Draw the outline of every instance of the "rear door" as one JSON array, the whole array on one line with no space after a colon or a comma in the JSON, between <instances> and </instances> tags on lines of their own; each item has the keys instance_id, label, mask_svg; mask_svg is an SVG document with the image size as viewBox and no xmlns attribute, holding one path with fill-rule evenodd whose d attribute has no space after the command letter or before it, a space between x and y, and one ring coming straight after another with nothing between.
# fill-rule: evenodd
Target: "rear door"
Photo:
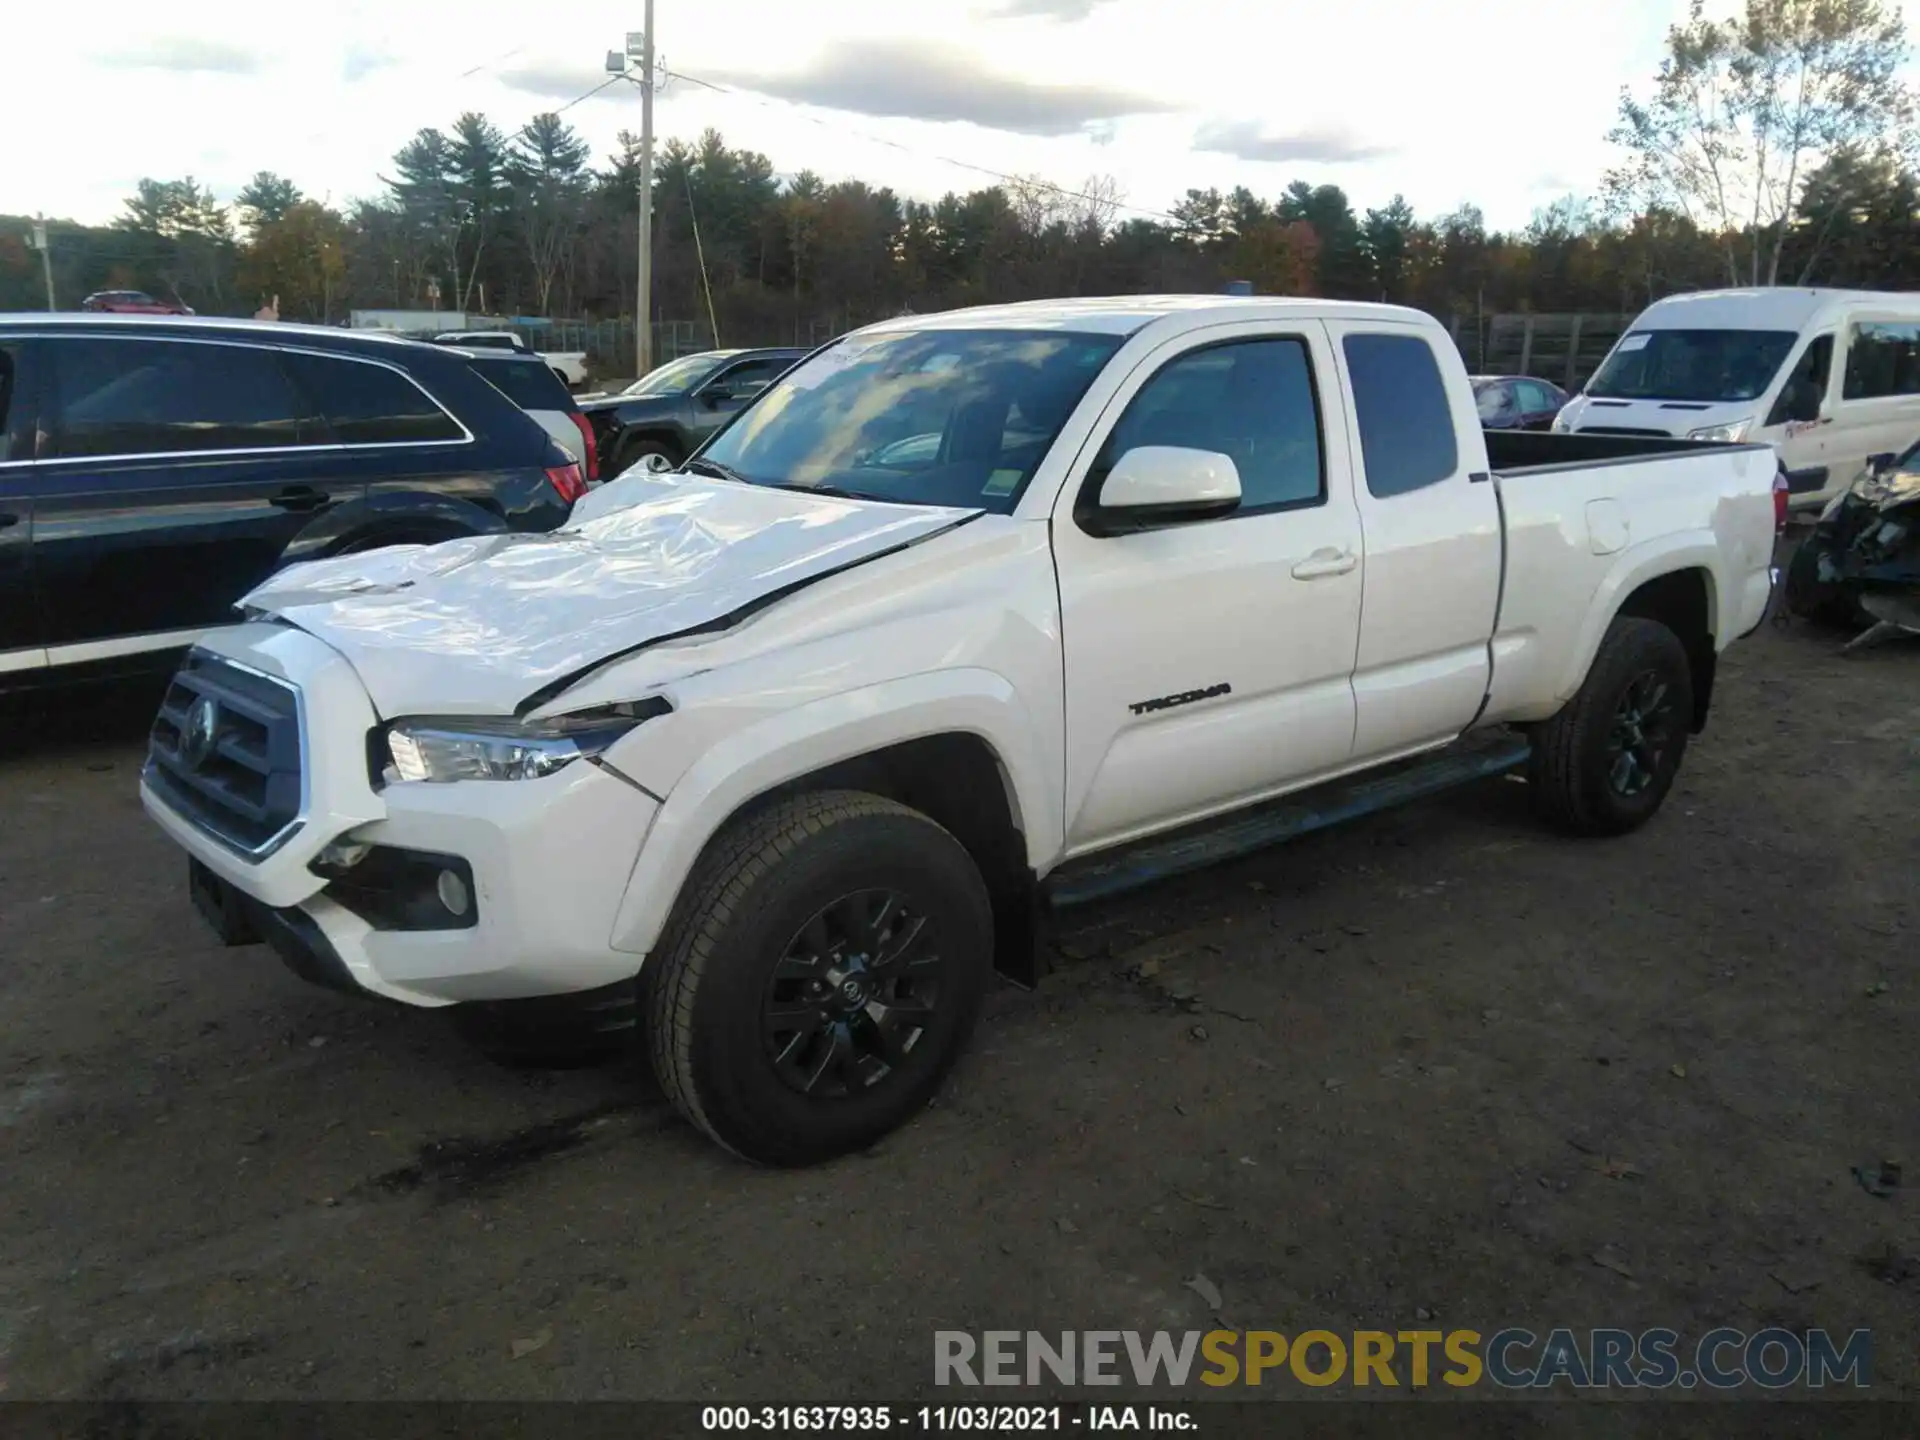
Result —
<instances>
[{"instance_id":1,"label":"rear door","mask_svg":"<svg viewBox=\"0 0 1920 1440\"><path fill-rule=\"evenodd\" d=\"M1354 759L1378 760L1451 739L1477 718L1491 675L1489 649L1500 594L1502 542L1499 508L1468 380L1453 347L1424 327L1367 321L1329 322L1341 355L1352 450L1356 458L1354 489L1365 545L1364 601L1353 680L1357 716Z\"/></svg>"},{"instance_id":2,"label":"rear door","mask_svg":"<svg viewBox=\"0 0 1920 1440\"><path fill-rule=\"evenodd\" d=\"M32 465L35 444L37 388L32 360L37 342L0 338L0 687L13 672L40 669L45 658L34 600L31 543L33 524Z\"/></svg>"},{"instance_id":3,"label":"rear door","mask_svg":"<svg viewBox=\"0 0 1920 1440\"><path fill-rule=\"evenodd\" d=\"M288 543L322 510L365 492L365 483L345 472L351 464L289 382L273 348L213 341L75 333L41 341L48 364L43 423L48 432L35 473L34 554L41 624L52 664L104 659L185 645L203 629L228 621L235 600L275 570Z\"/></svg>"}]
</instances>

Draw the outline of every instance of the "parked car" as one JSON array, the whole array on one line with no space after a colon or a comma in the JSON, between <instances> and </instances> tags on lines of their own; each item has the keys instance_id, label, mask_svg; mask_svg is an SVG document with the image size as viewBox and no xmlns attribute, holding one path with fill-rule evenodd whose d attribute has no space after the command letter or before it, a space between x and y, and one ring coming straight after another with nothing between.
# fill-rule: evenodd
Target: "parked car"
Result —
<instances>
[{"instance_id":1,"label":"parked car","mask_svg":"<svg viewBox=\"0 0 1920 1440\"><path fill-rule=\"evenodd\" d=\"M1858 628L1878 621L1920 631L1920 443L1914 444L1895 459L1872 462L1848 490L1829 503L1795 553L1787 572L1786 601L1793 613L1822 624Z\"/></svg>"},{"instance_id":2,"label":"parked car","mask_svg":"<svg viewBox=\"0 0 1920 1440\"><path fill-rule=\"evenodd\" d=\"M0 687L15 689L171 664L202 631L232 619L235 600L290 562L392 545L555 528L586 488L581 471L537 423L481 377L459 352L358 332L277 323L98 316L0 316Z\"/></svg>"},{"instance_id":3,"label":"parked car","mask_svg":"<svg viewBox=\"0 0 1920 1440\"><path fill-rule=\"evenodd\" d=\"M596 437L571 392L537 356L511 351L480 349L463 351L472 365L486 380L538 422L581 468L589 487L600 483Z\"/></svg>"},{"instance_id":4,"label":"parked car","mask_svg":"<svg viewBox=\"0 0 1920 1440\"><path fill-rule=\"evenodd\" d=\"M1481 425L1487 429L1550 430L1555 418L1570 397L1556 385L1532 377L1510 376L1474 376L1471 381Z\"/></svg>"},{"instance_id":5,"label":"parked car","mask_svg":"<svg viewBox=\"0 0 1920 1440\"><path fill-rule=\"evenodd\" d=\"M1563 431L1771 443L1779 450L1787 472L1793 509L1820 509L1871 462L1890 460L1920 432L1920 294L1855 292L1782 287L1697 293L1661 299L1641 314L1555 424Z\"/></svg>"},{"instance_id":6,"label":"parked car","mask_svg":"<svg viewBox=\"0 0 1920 1440\"><path fill-rule=\"evenodd\" d=\"M590 377L586 352L559 352L539 351L517 334L506 331L446 332L433 337L433 343L472 349L508 350L542 359L563 384L571 388L585 385Z\"/></svg>"},{"instance_id":7,"label":"parked car","mask_svg":"<svg viewBox=\"0 0 1920 1440\"><path fill-rule=\"evenodd\" d=\"M144 292L131 290L101 291L89 295L81 301L81 312L94 313L165 315L193 315L195 311L180 302L158 300Z\"/></svg>"},{"instance_id":8,"label":"parked car","mask_svg":"<svg viewBox=\"0 0 1920 1440\"><path fill-rule=\"evenodd\" d=\"M1555 824L1585 835L1629 832L1657 812L1709 707L1719 652L1761 623L1772 592L1774 458L1766 447L1482 431L1463 364L1439 323L1411 309L1316 300L1132 297L1046 302L886 321L815 353L672 475L632 470L583 499L567 529L483 554L461 545L327 561L264 584L245 601L256 621L210 635L187 659L155 725L141 792L149 813L185 850L195 903L230 944L266 937L302 975L417 1006L571 1002L595 1029L638 1012L656 1072L682 1114L739 1155L796 1164L864 1147L922 1107L964 1046L995 964L1031 982L1039 907L1111 892L1460 779L1524 767L1534 802ZM942 444L904 459L886 447L936 429Z\"/></svg>"},{"instance_id":9,"label":"parked car","mask_svg":"<svg viewBox=\"0 0 1920 1440\"><path fill-rule=\"evenodd\" d=\"M589 395L580 404L596 433L606 475L611 478L654 455L670 466L678 465L780 375L811 352L796 347L702 352L679 358L655 369L616 395Z\"/></svg>"}]
</instances>

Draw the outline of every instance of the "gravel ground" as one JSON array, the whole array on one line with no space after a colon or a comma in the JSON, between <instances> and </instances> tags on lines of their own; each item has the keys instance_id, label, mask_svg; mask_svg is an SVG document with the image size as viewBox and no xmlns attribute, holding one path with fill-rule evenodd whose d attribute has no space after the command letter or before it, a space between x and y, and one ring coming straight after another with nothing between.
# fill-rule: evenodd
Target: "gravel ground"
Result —
<instances>
[{"instance_id":1,"label":"gravel ground","mask_svg":"<svg viewBox=\"0 0 1920 1440\"><path fill-rule=\"evenodd\" d=\"M142 817L134 791L145 697L113 709L68 707L8 736L0 764L0 1388L7 1397L902 1399L929 1389L934 1328L1333 1328L1666 1325L1692 1336L1718 1325L1874 1329L1877 1394L1920 1398L1916 1055L1920 1050L1920 643L1841 658L1833 638L1799 626L1762 631L1725 662L1713 720L1663 814L1639 835L1599 844L1558 840L1531 823L1520 783L1490 782L1065 918L1054 936L1062 967L1034 993L997 990L970 1056L929 1114L869 1155L799 1174L748 1170L678 1123L637 1063L564 1071L507 1070L470 1051L439 1017L357 1002L302 985L261 949L218 949L189 908L181 858ZM1871 1197L1850 1171L1882 1157L1907 1161L1905 1190Z\"/></svg>"}]
</instances>

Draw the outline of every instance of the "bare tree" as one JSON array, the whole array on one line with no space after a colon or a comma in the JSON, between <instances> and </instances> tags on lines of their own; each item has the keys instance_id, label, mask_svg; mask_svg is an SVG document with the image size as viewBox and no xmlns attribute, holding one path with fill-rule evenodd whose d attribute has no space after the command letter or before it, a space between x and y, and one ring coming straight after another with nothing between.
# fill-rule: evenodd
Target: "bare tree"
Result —
<instances>
[{"instance_id":1,"label":"bare tree","mask_svg":"<svg viewBox=\"0 0 1920 1440\"><path fill-rule=\"evenodd\" d=\"M1903 19L1879 0L1747 0L1743 15L1721 21L1706 17L1704 0L1692 0L1688 21L1669 31L1667 54L1646 100L1623 92L1617 125L1608 138L1627 152L1625 162L1607 175L1607 191L1616 213L1670 208L1720 240L1729 283L1776 284L1795 207L1809 169L1841 149L1908 145L1914 116L1913 96L1898 74L1907 51Z\"/></svg>"}]
</instances>

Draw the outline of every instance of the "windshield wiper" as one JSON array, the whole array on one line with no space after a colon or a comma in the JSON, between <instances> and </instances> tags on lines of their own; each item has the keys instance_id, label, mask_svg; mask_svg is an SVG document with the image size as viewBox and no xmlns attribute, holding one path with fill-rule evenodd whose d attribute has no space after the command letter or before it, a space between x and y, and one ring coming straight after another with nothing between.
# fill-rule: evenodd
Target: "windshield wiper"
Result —
<instances>
[{"instance_id":1,"label":"windshield wiper","mask_svg":"<svg viewBox=\"0 0 1920 1440\"><path fill-rule=\"evenodd\" d=\"M837 486L793 483L785 483L769 486L773 488L828 497L889 503L882 497Z\"/></svg>"},{"instance_id":2,"label":"windshield wiper","mask_svg":"<svg viewBox=\"0 0 1920 1440\"><path fill-rule=\"evenodd\" d=\"M702 457L688 460L681 468L685 471L744 484L754 483L738 472L723 464Z\"/></svg>"}]
</instances>

